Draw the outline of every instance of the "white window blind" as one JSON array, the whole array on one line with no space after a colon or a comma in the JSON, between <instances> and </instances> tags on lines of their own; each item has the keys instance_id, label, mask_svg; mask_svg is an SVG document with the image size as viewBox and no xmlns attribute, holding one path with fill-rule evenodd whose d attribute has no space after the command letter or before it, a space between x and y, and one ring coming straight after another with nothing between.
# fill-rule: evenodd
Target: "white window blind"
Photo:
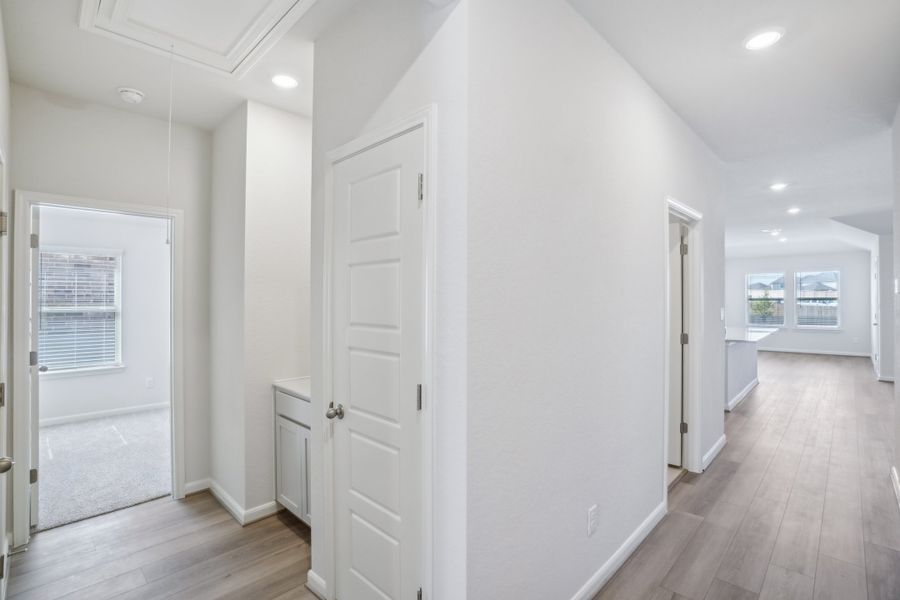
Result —
<instances>
[{"instance_id":1,"label":"white window blind","mask_svg":"<svg viewBox=\"0 0 900 600\"><path fill-rule=\"evenodd\" d=\"M52 249L48 248L40 250L39 293L39 361L49 372L115 366L121 365L121 303L120 299L121 253Z\"/></svg>"}]
</instances>

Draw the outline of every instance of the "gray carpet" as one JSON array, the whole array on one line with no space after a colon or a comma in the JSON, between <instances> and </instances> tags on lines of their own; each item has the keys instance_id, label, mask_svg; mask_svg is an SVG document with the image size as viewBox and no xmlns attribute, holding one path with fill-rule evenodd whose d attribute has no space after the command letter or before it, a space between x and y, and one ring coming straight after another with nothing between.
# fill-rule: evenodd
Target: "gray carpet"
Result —
<instances>
[{"instance_id":1,"label":"gray carpet","mask_svg":"<svg viewBox=\"0 0 900 600\"><path fill-rule=\"evenodd\" d=\"M170 425L168 408L40 428L39 529L43 530L151 500L171 493Z\"/></svg>"}]
</instances>

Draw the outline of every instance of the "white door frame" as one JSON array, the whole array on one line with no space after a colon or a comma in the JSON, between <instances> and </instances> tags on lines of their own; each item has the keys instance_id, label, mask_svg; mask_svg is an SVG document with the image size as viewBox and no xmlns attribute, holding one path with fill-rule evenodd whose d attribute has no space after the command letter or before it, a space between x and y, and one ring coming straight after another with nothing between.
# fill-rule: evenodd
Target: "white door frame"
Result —
<instances>
[{"instance_id":1,"label":"white door frame","mask_svg":"<svg viewBox=\"0 0 900 600\"><path fill-rule=\"evenodd\" d=\"M667 195L665 199L664 239L664 257L666 268L666 285L669 280L669 218L674 215L688 228L687 241L689 249L683 263L684 281L682 290L685 315L687 322L688 343L683 350L687 367L683 376L683 419L688 425L688 431L684 436L682 455L682 467L696 473L703 472L701 438L703 316L703 242L702 213ZM669 377L671 368L670 345L670 316L669 295L667 290L665 314L665 404L662 467L663 496L667 498L667 462L669 415Z\"/></svg>"},{"instance_id":2,"label":"white door frame","mask_svg":"<svg viewBox=\"0 0 900 600\"><path fill-rule=\"evenodd\" d=\"M323 296L323 397L318 406L325 408L333 400L332 293L333 268L332 245L334 237L333 206L334 165L364 151L419 128L423 129L425 140L425 176L423 228L424 277L422 382L423 386L422 431L422 570L424 598L431 598L433 563L433 437L436 396L433 375L435 322L436 199L435 133L436 107L431 105L406 118L370 132L326 154L328 164L325 182ZM317 420L313 419L323 431L323 514L311 516L322 526L316 533L317 541L330 558L326 573L320 574L310 571L308 584L314 592L328 600L335 600L337 548L336 544L334 510L334 441L331 422L321 410Z\"/></svg>"},{"instance_id":3,"label":"white door frame","mask_svg":"<svg viewBox=\"0 0 900 600\"><path fill-rule=\"evenodd\" d=\"M30 336L28 328L27 311L31 302L28 291L30 248L30 218L33 206L54 206L169 219L172 245L170 273L171 280L170 393L172 425L172 457L173 497L179 499L185 496L184 415L184 368L183 337L184 323L183 300L183 271L184 257L183 210L97 200L21 190L14 190L13 265L12 314L13 320L12 395L13 424L12 428L14 457L28 455L31 400L28 393ZM30 535L30 511L28 495L20 492L30 486L28 470L13 468L13 547L19 547L28 543Z\"/></svg>"}]
</instances>

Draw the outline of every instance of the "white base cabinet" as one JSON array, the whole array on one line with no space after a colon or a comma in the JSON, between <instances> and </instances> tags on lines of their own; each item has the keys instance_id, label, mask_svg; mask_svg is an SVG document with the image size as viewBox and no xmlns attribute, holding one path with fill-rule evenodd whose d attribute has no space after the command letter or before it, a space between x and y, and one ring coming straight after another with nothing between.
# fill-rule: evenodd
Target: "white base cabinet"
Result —
<instances>
[{"instance_id":1,"label":"white base cabinet","mask_svg":"<svg viewBox=\"0 0 900 600\"><path fill-rule=\"evenodd\" d=\"M307 524L311 526L309 490L309 466L310 430L307 424L310 416L310 403L308 399L294 394L284 386L276 385L275 398L275 424L276 496L277 502Z\"/></svg>"}]
</instances>

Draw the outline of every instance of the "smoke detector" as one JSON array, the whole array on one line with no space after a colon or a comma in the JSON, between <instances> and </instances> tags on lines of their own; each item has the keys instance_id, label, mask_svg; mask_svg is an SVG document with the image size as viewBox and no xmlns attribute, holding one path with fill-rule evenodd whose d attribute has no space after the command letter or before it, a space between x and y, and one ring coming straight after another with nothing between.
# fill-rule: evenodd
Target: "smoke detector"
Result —
<instances>
[{"instance_id":1,"label":"smoke detector","mask_svg":"<svg viewBox=\"0 0 900 600\"><path fill-rule=\"evenodd\" d=\"M140 104L144 98L145 93L135 88L121 87L117 90L122 101L129 104Z\"/></svg>"}]
</instances>

